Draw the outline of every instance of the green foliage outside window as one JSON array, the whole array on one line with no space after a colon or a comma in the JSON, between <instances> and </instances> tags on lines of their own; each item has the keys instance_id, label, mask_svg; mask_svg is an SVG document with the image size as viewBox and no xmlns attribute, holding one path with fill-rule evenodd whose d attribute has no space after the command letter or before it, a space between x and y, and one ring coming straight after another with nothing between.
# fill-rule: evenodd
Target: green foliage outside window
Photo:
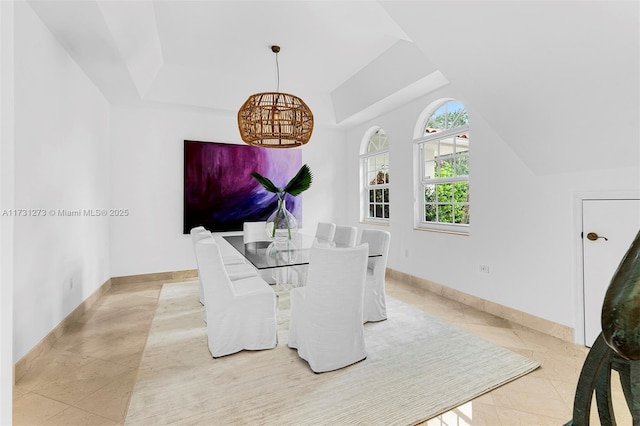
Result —
<instances>
[{"instance_id":1,"label":"green foliage outside window","mask_svg":"<svg viewBox=\"0 0 640 426\"><path fill-rule=\"evenodd\" d=\"M449 111L449 107L457 107L451 103L447 103L438 109L431 117L428 121L426 127L433 129L440 129L444 130L468 124L468 116L466 110L460 106L457 110Z\"/></svg>"},{"instance_id":2,"label":"green foliage outside window","mask_svg":"<svg viewBox=\"0 0 640 426\"><path fill-rule=\"evenodd\" d=\"M425 221L432 222L467 224L469 223L469 189L468 182L453 182L451 183L436 183L425 186ZM443 178L456 176L462 174L468 174L468 156L462 156L458 157L452 156L446 159L437 161L436 171L436 176ZM457 166L458 175L454 171Z\"/></svg>"}]
</instances>

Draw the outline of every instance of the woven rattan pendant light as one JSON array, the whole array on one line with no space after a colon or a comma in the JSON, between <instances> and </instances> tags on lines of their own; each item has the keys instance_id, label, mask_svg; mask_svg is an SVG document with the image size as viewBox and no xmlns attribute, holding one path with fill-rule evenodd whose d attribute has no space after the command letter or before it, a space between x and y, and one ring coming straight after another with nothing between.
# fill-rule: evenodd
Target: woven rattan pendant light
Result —
<instances>
[{"instance_id":1,"label":"woven rattan pendant light","mask_svg":"<svg viewBox=\"0 0 640 426\"><path fill-rule=\"evenodd\" d=\"M307 144L312 134L314 121L312 112L302 99L293 95L279 92L279 71L278 58L279 46L271 46L271 50L276 54L276 62L278 77L278 84L276 92L268 92L253 94L244 102L238 113L238 125L241 137L244 142L250 145L269 148L292 148Z\"/></svg>"}]
</instances>

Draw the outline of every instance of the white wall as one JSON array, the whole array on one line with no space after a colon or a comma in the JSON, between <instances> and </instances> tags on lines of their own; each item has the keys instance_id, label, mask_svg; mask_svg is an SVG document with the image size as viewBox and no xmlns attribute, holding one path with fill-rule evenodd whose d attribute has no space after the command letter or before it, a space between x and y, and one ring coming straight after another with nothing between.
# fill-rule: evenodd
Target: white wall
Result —
<instances>
[{"instance_id":1,"label":"white wall","mask_svg":"<svg viewBox=\"0 0 640 426\"><path fill-rule=\"evenodd\" d=\"M388 267L422 278L571 327L575 327L576 249L577 229L574 199L577 193L585 191L640 191L639 167L599 170L577 173L556 173L543 176L535 176L508 146L509 141L502 141L471 105L467 105L470 119L471 145L470 174L471 219L470 236L464 236L413 230L413 182L412 137L417 118L428 104L439 98L453 97L465 101L451 84L433 94L350 130L348 134L349 186L348 218L353 221L359 217L358 192L358 151L363 133L373 125L381 126L387 133L390 145L390 176L391 220L389 228L392 238ZM598 149L603 141L583 140L584 149ZM478 273L479 264L489 265L490 275ZM560 147L563 141L553 141Z\"/></svg>"},{"instance_id":2,"label":"white wall","mask_svg":"<svg viewBox=\"0 0 640 426\"><path fill-rule=\"evenodd\" d=\"M109 219L102 217L58 217L58 209L100 209L110 207L109 148L109 108L106 100L59 44L26 3L15 4L15 209L45 209L46 217L16 217L14 221L15 242L14 249L14 363L18 360L85 299L110 277L109 250Z\"/></svg>"},{"instance_id":3,"label":"white wall","mask_svg":"<svg viewBox=\"0 0 640 426\"><path fill-rule=\"evenodd\" d=\"M0 209L14 207L14 103L13 90L14 68L14 50L13 39L14 23L13 2L0 2ZM8 425L12 423L13 362L13 228L14 221L12 217L0 217L0 424Z\"/></svg>"},{"instance_id":4,"label":"white wall","mask_svg":"<svg viewBox=\"0 0 640 426\"><path fill-rule=\"evenodd\" d=\"M555 174L563 170L575 172L611 167L637 167L639 155L640 76L640 3L636 1L485 1L465 2L463 13L458 2L415 2L381 1L382 6L429 59L483 115L485 119L535 174ZM606 143L607 149L583 149L591 141ZM441 38L446 33L446 43L433 43ZM429 16L429 25L425 25L424 16Z\"/></svg>"},{"instance_id":5,"label":"white wall","mask_svg":"<svg viewBox=\"0 0 640 426\"><path fill-rule=\"evenodd\" d=\"M111 153L112 199L114 208L129 209L129 217L112 219L111 247L112 277L170 271L195 269L196 265L190 238L182 233L183 203L183 140L190 140L230 143L241 143L235 114L222 114L200 109L156 107L113 106L111 113ZM342 189L345 178L344 133L316 128L309 143L303 147L302 161L309 164L314 176L312 187L303 194L303 224L305 231L314 232L317 221L324 220L343 221L346 216L346 208L340 197L331 196Z\"/></svg>"}]
</instances>

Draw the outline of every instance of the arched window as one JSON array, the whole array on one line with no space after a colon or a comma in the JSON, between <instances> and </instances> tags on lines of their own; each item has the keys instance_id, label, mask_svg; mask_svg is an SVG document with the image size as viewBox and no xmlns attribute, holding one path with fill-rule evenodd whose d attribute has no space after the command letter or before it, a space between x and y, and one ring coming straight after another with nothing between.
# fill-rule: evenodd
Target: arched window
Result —
<instances>
[{"instance_id":1,"label":"arched window","mask_svg":"<svg viewBox=\"0 0 640 426\"><path fill-rule=\"evenodd\" d=\"M386 132L380 128L372 128L365 137L361 154L363 189L363 220L370 221L388 223L389 218L389 147Z\"/></svg>"},{"instance_id":2,"label":"arched window","mask_svg":"<svg viewBox=\"0 0 640 426\"><path fill-rule=\"evenodd\" d=\"M436 103L426 110L428 114L426 120L421 121L420 132L414 140L418 169L418 181L416 187L416 227L420 228L467 233L470 221L469 186L469 147L470 137L467 111L462 104L454 99Z\"/></svg>"}]
</instances>

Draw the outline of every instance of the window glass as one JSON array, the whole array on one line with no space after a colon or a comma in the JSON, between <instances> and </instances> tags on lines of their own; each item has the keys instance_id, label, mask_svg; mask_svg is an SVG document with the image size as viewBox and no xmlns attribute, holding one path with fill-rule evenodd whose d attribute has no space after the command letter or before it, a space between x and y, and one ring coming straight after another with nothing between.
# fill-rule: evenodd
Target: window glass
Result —
<instances>
[{"instance_id":1,"label":"window glass","mask_svg":"<svg viewBox=\"0 0 640 426\"><path fill-rule=\"evenodd\" d=\"M390 209L389 184L390 179L389 168L389 148L387 136L383 129L378 129L370 137L366 147L366 152L361 155L364 177L364 189L363 194L365 195L364 220L369 220L379 222L388 222Z\"/></svg>"},{"instance_id":2,"label":"window glass","mask_svg":"<svg viewBox=\"0 0 640 426\"><path fill-rule=\"evenodd\" d=\"M427 229L439 229L467 233L469 223L469 146L470 138L467 112L460 101L447 101L436 108L426 121L423 135L414 141L417 145L419 172L420 179L417 183L422 198L421 205L416 211L419 216L416 220L417 226Z\"/></svg>"}]
</instances>

